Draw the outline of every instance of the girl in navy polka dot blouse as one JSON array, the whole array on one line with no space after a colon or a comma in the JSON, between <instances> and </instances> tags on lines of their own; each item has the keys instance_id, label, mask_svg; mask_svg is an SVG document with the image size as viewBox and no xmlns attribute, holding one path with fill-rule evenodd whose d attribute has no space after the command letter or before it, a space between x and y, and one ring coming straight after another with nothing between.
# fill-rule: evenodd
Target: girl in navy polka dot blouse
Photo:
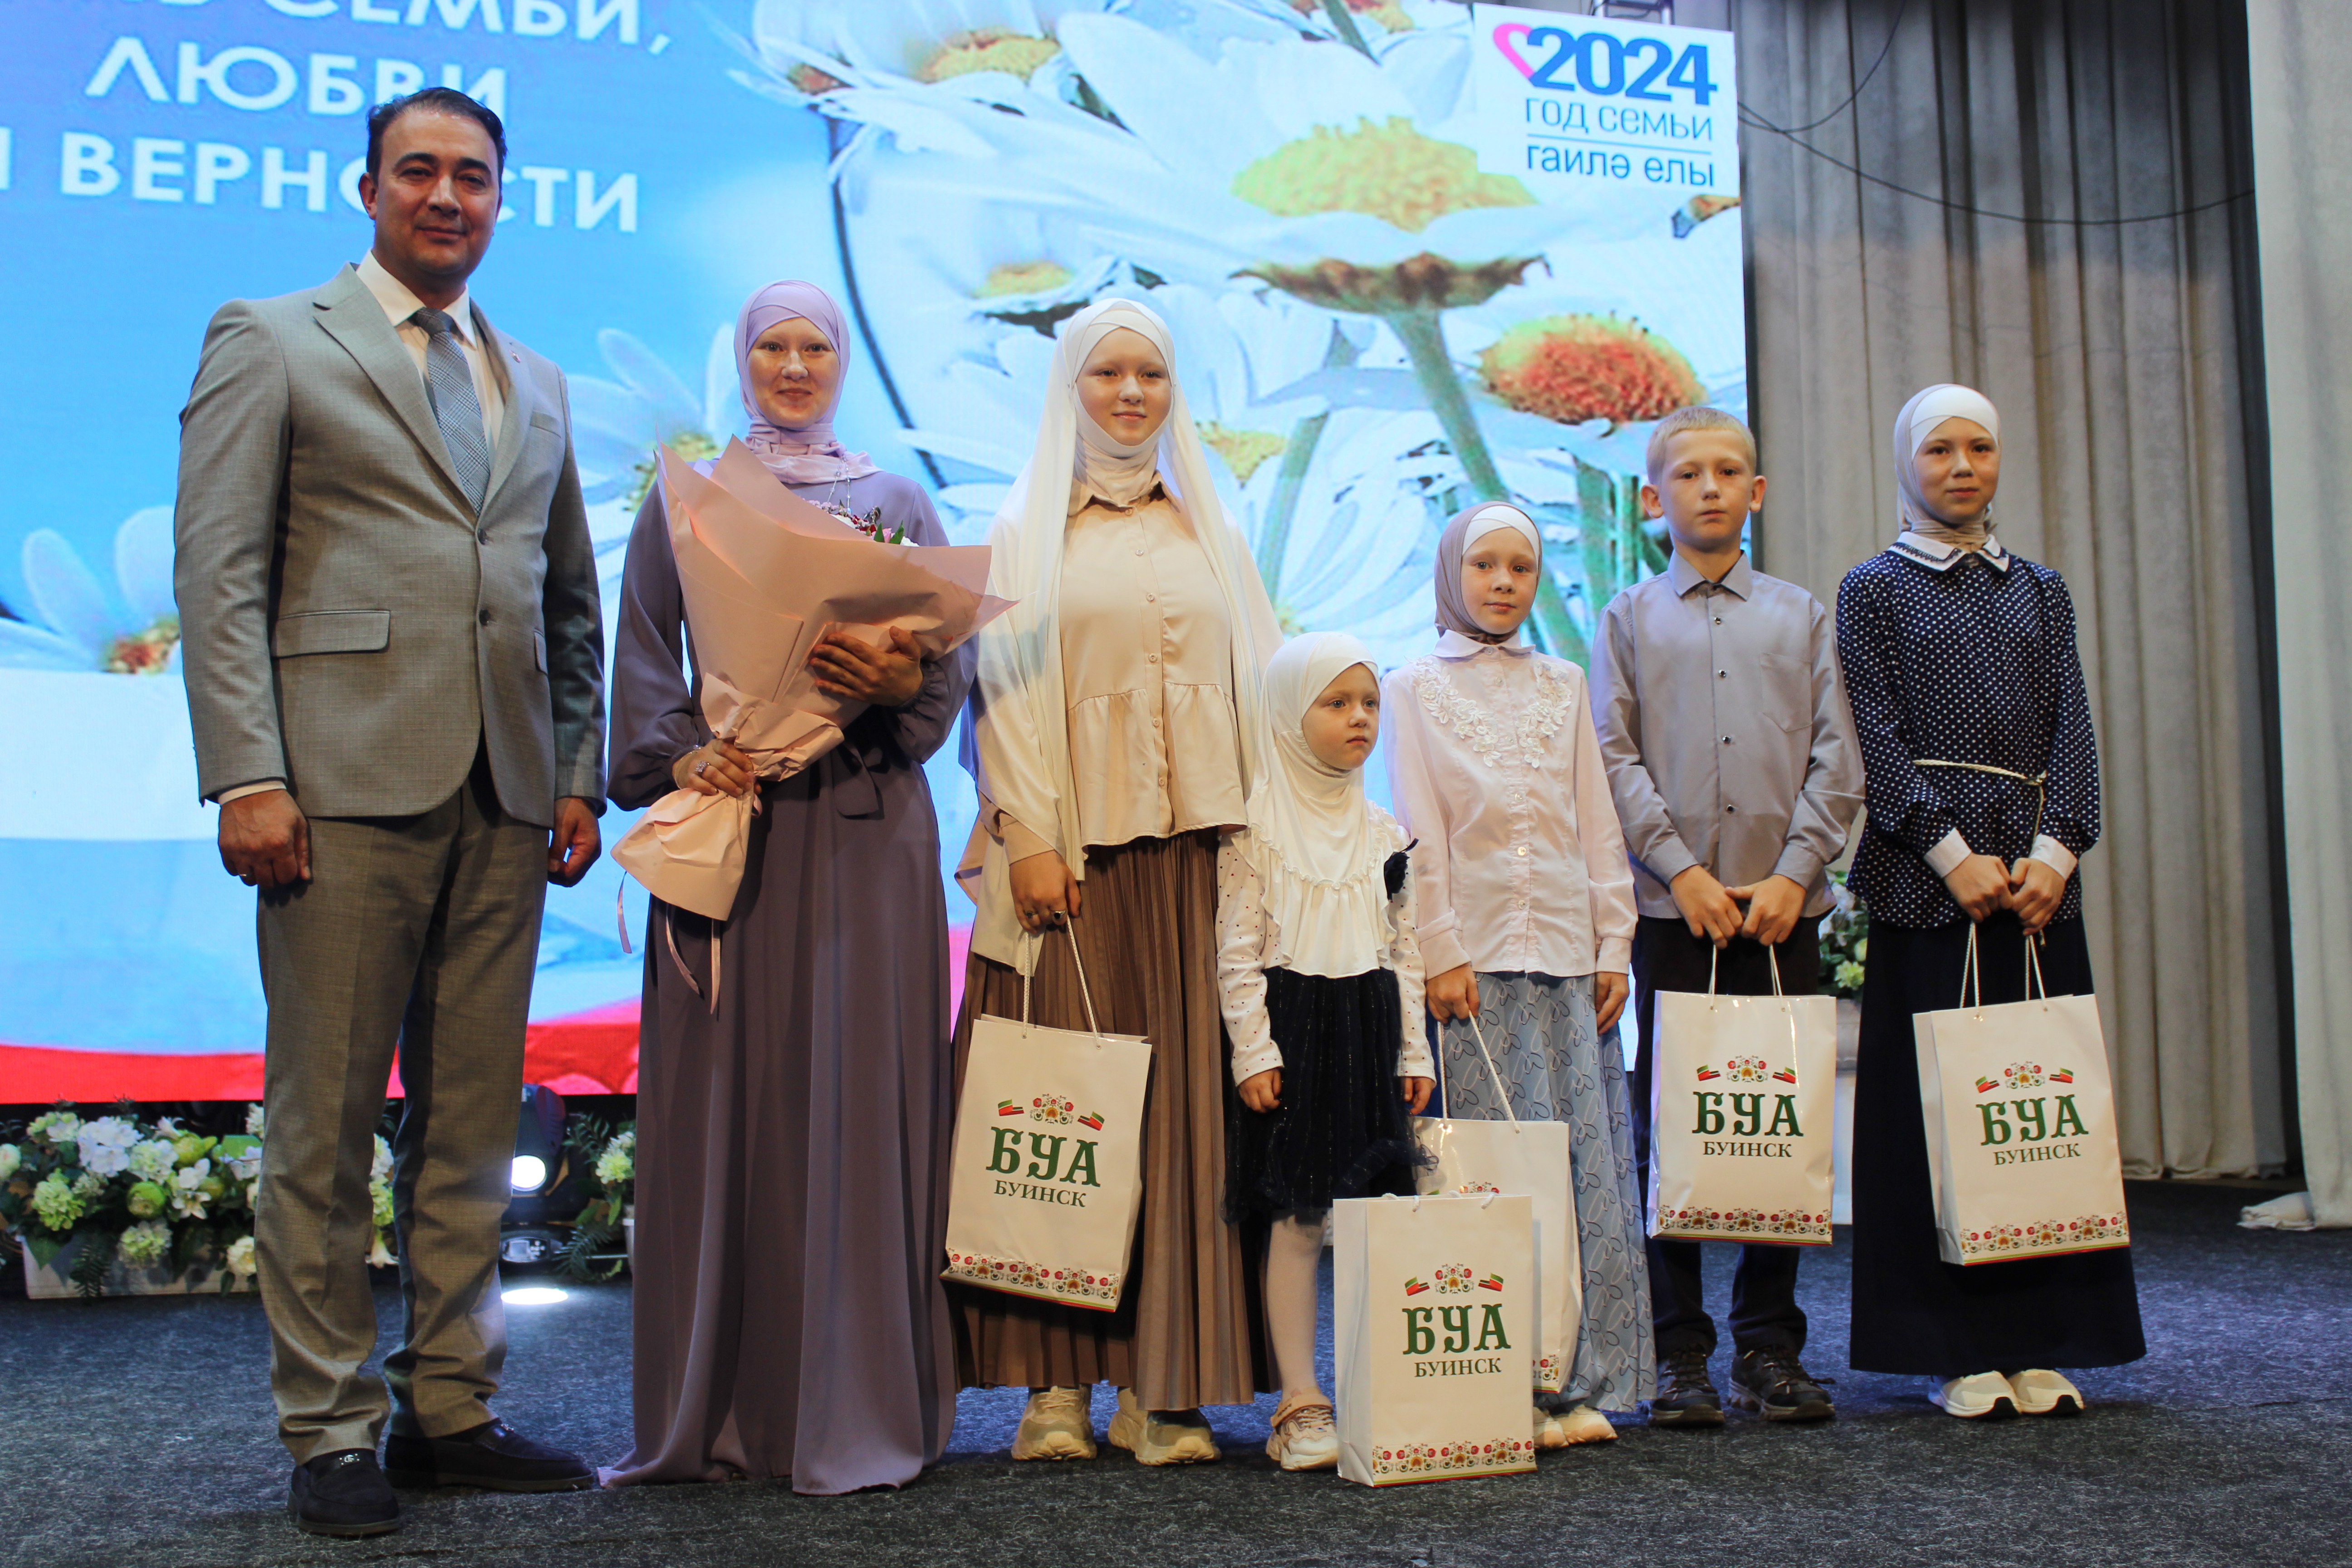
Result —
<instances>
[{"instance_id":1,"label":"girl in navy polka dot blouse","mask_svg":"<svg viewBox=\"0 0 2352 1568\"><path fill-rule=\"evenodd\" d=\"M2072 600L2059 573L2005 551L1990 531L2000 462L1999 415L1979 393L1947 384L1919 393L1897 416L1895 447L1905 529L1894 544L1851 571L1838 593L1838 648L1867 775L1867 823L1850 880L1872 913L1857 1069L1853 1181L1854 1238L1851 1363L1856 1369L1932 1375L1937 1403L1958 1417L2078 1410L2083 1395L2056 1368L2119 1365L2145 1353L2128 1250L2103 1250L1963 1268L1942 1261L1937 1247L1914 1036L1913 1015L1956 1005L1973 929L1988 1002L2023 998L2026 942L2033 941L2050 993L2093 993L2076 862L2099 838L2098 763L2076 644Z\"/></svg>"}]
</instances>

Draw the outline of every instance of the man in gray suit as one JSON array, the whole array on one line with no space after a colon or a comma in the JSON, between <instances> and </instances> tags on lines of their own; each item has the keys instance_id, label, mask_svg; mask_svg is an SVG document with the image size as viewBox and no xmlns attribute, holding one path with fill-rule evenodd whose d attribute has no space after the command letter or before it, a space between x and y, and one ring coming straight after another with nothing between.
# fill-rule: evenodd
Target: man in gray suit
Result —
<instances>
[{"instance_id":1,"label":"man in gray suit","mask_svg":"<svg viewBox=\"0 0 2352 1568\"><path fill-rule=\"evenodd\" d=\"M527 1013L546 884L574 885L600 853L603 648L594 563L569 435L566 385L557 367L495 330L466 293L499 214L505 144L499 118L464 95L438 88L375 109L361 193L375 228L370 255L315 290L225 305L212 320L183 422L175 577L202 794L222 803L219 845L226 868L259 889L258 945L268 1010L258 1257L281 1437L295 1458L289 1512L303 1531L352 1537L395 1530L400 1511L389 1481L555 1491L593 1483L583 1461L516 1434L489 1411L506 1347L496 1259L517 1120ZM392 1177L404 1323L380 1380L362 1370L377 1342L369 1274L372 1141L396 1050L404 1099Z\"/></svg>"}]
</instances>

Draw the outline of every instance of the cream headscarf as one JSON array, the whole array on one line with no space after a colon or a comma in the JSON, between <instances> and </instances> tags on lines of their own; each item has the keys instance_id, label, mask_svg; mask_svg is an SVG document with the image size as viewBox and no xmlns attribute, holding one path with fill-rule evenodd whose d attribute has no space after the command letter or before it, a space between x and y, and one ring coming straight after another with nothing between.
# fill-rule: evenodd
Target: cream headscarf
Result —
<instances>
[{"instance_id":1,"label":"cream headscarf","mask_svg":"<svg viewBox=\"0 0 2352 1568\"><path fill-rule=\"evenodd\" d=\"M1076 314L1061 328L1033 456L1013 485L991 531L991 593L1017 603L979 634L970 732L977 781L985 799L1057 848L1074 875L1084 878L1084 853L1070 773L1067 706L1057 612L1066 528L1072 510L1107 485L1134 499L1160 480L1190 521L1225 601L1233 639L1233 677L1244 791L1251 790L1261 773L1260 673L1282 637L1246 545L1223 513L1206 454L1185 402L1168 326L1155 311L1135 301L1111 298ZM1104 335L1123 326L1147 337L1171 367L1171 409L1148 450L1131 448L1095 427L1077 402L1077 374ZM982 862L972 946L984 956L1013 964L1017 932L1002 845L991 842Z\"/></svg>"},{"instance_id":2,"label":"cream headscarf","mask_svg":"<svg viewBox=\"0 0 2352 1568\"><path fill-rule=\"evenodd\" d=\"M1928 513L1916 472L1916 455L1946 420L1957 417L1971 420L1982 426L1999 446L2000 421L1997 410L1980 393L1956 384L1937 384L1918 392L1903 406L1895 422L1893 440L1898 490L1898 515L1903 531L1937 543L1967 549L1980 548L1990 537L1993 527L1991 503L1976 518L1958 525L1948 525Z\"/></svg>"},{"instance_id":3,"label":"cream headscarf","mask_svg":"<svg viewBox=\"0 0 2352 1568\"><path fill-rule=\"evenodd\" d=\"M1260 876L1266 908L1279 933L1285 966L1296 973L1337 977L1364 973L1379 966L1391 932L1383 870L1393 846L1373 826L1360 769L1335 770L1316 758L1303 732L1303 720L1330 681L1358 663L1379 674L1371 651L1353 635L1325 631L1286 642L1266 665L1264 698L1265 766L1247 800L1247 832L1236 845Z\"/></svg>"}]
</instances>

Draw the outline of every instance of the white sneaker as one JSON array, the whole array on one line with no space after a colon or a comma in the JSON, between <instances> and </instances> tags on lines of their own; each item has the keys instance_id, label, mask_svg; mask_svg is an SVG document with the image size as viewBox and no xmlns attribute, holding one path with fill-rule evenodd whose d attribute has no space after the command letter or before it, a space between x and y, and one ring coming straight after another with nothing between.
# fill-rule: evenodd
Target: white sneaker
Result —
<instances>
[{"instance_id":1,"label":"white sneaker","mask_svg":"<svg viewBox=\"0 0 2352 1568\"><path fill-rule=\"evenodd\" d=\"M1613 1425L1590 1403L1580 1403L1567 1411L1557 1414L1552 1419L1555 1426L1561 1436L1561 1447L1601 1442L1613 1442L1618 1437Z\"/></svg>"},{"instance_id":2,"label":"white sneaker","mask_svg":"<svg viewBox=\"0 0 2352 1568\"><path fill-rule=\"evenodd\" d=\"M1295 1404L1286 1397L1277 1408L1265 1451L1284 1470L1297 1471L1335 1468L1339 1452L1332 1406L1318 1394L1303 1398Z\"/></svg>"},{"instance_id":3,"label":"white sneaker","mask_svg":"<svg viewBox=\"0 0 2352 1568\"><path fill-rule=\"evenodd\" d=\"M1022 1416L1010 1454L1015 1461L1036 1460L1092 1459L1098 1453L1091 1426L1090 1390L1079 1387L1049 1387L1033 1392Z\"/></svg>"},{"instance_id":4,"label":"white sneaker","mask_svg":"<svg viewBox=\"0 0 2352 1568\"><path fill-rule=\"evenodd\" d=\"M1568 1439L1555 1414L1539 1405L1533 1406L1532 1436L1535 1447L1538 1450L1557 1449L1568 1446Z\"/></svg>"},{"instance_id":5,"label":"white sneaker","mask_svg":"<svg viewBox=\"0 0 2352 1568\"><path fill-rule=\"evenodd\" d=\"M2080 1414L2084 1405L2079 1390L2063 1374L2048 1369L2029 1369L2006 1377L2018 1410L2021 1414L2070 1415Z\"/></svg>"},{"instance_id":6,"label":"white sneaker","mask_svg":"<svg viewBox=\"0 0 2352 1568\"><path fill-rule=\"evenodd\" d=\"M1986 1372L1945 1381L1929 1397L1948 1415L1963 1418L2000 1418L2017 1415L2017 1405L2009 1380L1997 1372Z\"/></svg>"},{"instance_id":7,"label":"white sneaker","mask_svg":"<svg viewBox=\"0 0 2352 1568\"><path fill-rule=\"evenodd\" d=\"M1165 1465L1215 1461L1221 1457L1211 1430L1198 1411L1147 1412L1140 1407L1131 1389L1120 1389L1108 1436L1112 1445L1129 1450L1140 1464Z\"/></svg>"}]
</instances>

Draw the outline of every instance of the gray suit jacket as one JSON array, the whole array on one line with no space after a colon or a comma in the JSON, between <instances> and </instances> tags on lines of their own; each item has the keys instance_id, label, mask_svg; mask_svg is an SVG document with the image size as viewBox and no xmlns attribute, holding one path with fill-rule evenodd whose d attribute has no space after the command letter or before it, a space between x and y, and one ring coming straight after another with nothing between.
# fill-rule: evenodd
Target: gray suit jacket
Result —
<instances>
[{"instance_id":1,"label":"gray suit jacket","mask_svg":"<svg viewBox=\"0 0 2352 1568\"><path fill-rule=\"evenodd\" d=\"M405 816L434 808L460 787L484 742L501 805L518 819L550 826L560 795L603 803L602 624L594 561L571 446L566 385L559 369L477 317L484 343L509 386L486 502L478 519L459 487L415 362L357 273L349 267L316 290L226 304L212 320L183 422L174 580L202 795L267 778L285 778L306 814L325 816Z\"/></svg>"}]
</instances>

